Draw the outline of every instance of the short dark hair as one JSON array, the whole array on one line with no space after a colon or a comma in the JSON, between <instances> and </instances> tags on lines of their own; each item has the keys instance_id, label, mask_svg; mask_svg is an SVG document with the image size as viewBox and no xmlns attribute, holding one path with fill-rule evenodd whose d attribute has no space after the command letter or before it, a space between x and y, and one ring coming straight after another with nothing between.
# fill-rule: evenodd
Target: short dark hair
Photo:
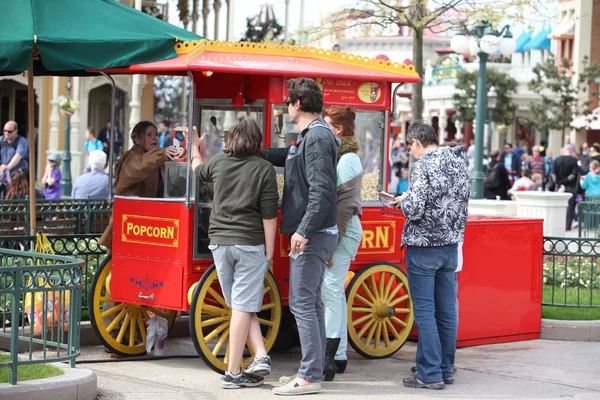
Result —
<instances>
[{"instance_id":1,"label":"short dark hair","mask_svg":"<svg viewBox=\"0 0 600 400\"><path fill-rule=\"evenodd\" d=\"M168 120L164 120L160 122L167 127L171 126L170 125L170 122Z\"/></svg>"},{"instance_id":2,"label":"short dark hair","mask_svg":"<svg viewBox=\"0 0 600 400\"><path fill-rule=\"evenodd\" d=\"M260 157L264 156L262 145L263 136L259 125L253 118L246 116L238 118L230 127L225 136L225 141L223 151L226 155L233 157L242 157L256 155Z\"/></svg>"},{"instance_id":3,"label":"short dark hair","mask_svg":"<svg viewBox=\"0 0 600 400\"><path fill-rule=\"evenodd\" d=\"M301 105L300 110L309 113L321 113L323 109L323 97L321 89L313 79L307 78L298 78L287 81L288 95L291 102L294 103L299 99Z\"/></svg>"},{"instance_id":4,"label":"short dark hair","mask_svg":"<svg viewBox=\"0 0 600 400\"><path fill-rule=\"evenodd\" d=\"M431 145L439 145L438 136L432 126L424 122L414 122L408 127L406 137L406 142L411 144L415 140L419 140L424 147Z\"/></svg>"},{"instance_id":5,"label":"short dark hair","mask_svg":"<svg viewBox=\"0 0 600 400\"><path fill-rule=\"evenodd\" d=\"M157 129L156 125L153 122L149 121L141 121L135 125L131 133L131 139L134 141L138 138L142 137L145 134L148 127L152 126L156 129Z\"/></svg>"},{"instance_id":6,"label":"short dark hair","mask_svg":"<svg viewBox=\"0 0 600 400\"><path fill-rule=\"evenodd\" d=\"M600 145L599 145L595 143L595 144L592 145L592 147L593 147L595 151L600 153Z\"/></svg>"},{"instance_id":7,"label":"short dark hair","mask_svg":"<svg viewBox=\"0 0 600 400\"><path fill-rule=\"evenodd\" d=\"M511 143L506 142L504 145L505 146L509 146L512 150L513 147Z\"/></svg>"}]
</instances>

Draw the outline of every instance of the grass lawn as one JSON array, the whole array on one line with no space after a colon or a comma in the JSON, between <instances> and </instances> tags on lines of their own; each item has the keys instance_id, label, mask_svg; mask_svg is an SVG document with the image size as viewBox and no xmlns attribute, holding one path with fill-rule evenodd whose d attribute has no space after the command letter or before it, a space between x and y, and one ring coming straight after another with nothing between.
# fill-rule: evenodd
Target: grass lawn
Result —
<instances>
[{"instance_id":1,"label":"grass lawn","mask_svg":"<svg viewBox=\"0 0 600 400\"><path fill-rule=\"evenodd\" d=\"M578 308L564 307L542 306L542 318L562 320L600 320L600 308ZM578 305L578 299L580 305L590 305L590 296L592 296L592 304L600 306L600 289L596 289L592 290L583 288L579 289L579 297L577 288L566 288L566 304L571 305ZM565 288L554 287L554 299L552 292L553 287L548 285L543 285L543 303L565 304Z\"/></svg>"},{"instance_id":2,"label":"grass lawn","mask_svg":"<svg viewBox=\"0 0 600 400\"><path fill-rule=\"evenodd\" d=\"M62 375L64 371L52 365L42 364L34 364L32 365L19 365L18 368L17 375L18 381L23 381L37 379L47 378ZM7 365L0 367L0 383L9 383L10 369ZM6 362L10 362L10 356L7 354L0 354L0 363Z\"/></svg>"}]
</instances>

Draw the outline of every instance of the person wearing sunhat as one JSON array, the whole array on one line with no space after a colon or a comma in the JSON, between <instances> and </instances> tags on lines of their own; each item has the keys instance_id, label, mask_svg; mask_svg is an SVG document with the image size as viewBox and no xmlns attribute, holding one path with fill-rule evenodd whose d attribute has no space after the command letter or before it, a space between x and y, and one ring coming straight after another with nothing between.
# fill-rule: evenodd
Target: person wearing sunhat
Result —
<instances>
[{"instance_id":1,"label":"person wearing sunhat","mask_svg":"<svg viewBox=\"0 0 600 400\"><path fill-rule=\"evenodd\" d=\"M44 175L42 179L42 183L44 184L44 195L46 199L61 199L61 176L60 165L62 161L62 158L59 153L53 153L48 157Z\"/></svg>"}]
</instances>

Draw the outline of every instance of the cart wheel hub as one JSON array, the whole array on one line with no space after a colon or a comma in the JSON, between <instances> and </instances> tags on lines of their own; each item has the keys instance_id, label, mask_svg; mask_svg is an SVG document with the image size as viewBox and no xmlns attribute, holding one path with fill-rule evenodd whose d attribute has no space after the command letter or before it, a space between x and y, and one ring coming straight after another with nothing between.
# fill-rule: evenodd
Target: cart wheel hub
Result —
<instances>
[{"instance_id":1,"label":"cart wheel hub","mask_svg":"<svg viewBox=\"0 0 600 400\"><path fill-rule=\"evenodd\" d=\"M376 309L375 313L377 317L381 319L390 318L394 316L395 314L395 308L391 307L386 304L380 304Z\"/></svg>"}]
</instances>

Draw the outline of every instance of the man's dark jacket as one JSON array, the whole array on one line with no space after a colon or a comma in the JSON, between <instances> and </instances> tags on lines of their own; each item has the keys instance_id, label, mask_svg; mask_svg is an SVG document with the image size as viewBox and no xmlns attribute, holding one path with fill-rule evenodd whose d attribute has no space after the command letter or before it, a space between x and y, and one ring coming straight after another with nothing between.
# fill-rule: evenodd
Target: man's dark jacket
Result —
<instances>
[{"instance_id":1,"label":"man's dark jacket","mask_svg":"<svg viewBox=\"0 0 600 400\"><path fill-rule=\"evenodd\" d=\"M276 166L285 168L285 179L282 203L282 220L280 226L280 233L297 233L308 239L316 232L335 226L337 218L337 156L338 140L323 120L320 118L310 123L308 127L301 132L297 143L298 152L295 157L287 159L289 148L274 148L266 150L266 159Z\"/></svg>"},{"instance_id":2,"label":"man's dark jacket","mask_svg":"<svg viewBox=\"0 0 600 400\"><path fill-rule=\"evenodd\" d=\"M486 170L497 169L497 186L493 187L489 187L486 183L485 188L485 199L493 199L495 200L498 195L502 200L508 200L507 191L511 188L509 177L507 172L502 163L496 160L493 160L487 165Z\"/></svg>"},{"instance_id":3,"label":"man's dark jacket","mask_svg":"<svg viewBox=\"0 0 600 400\"><path fill-rule=\"evenodd\" d=\"M555 159L551 169L551 176L555 187L550 189L556 190L560 185L564 185L567 191L571 193L576 193L579 180L579 167L577 163L577 159L575 157L568 155L561 155Z\"/></svg>"}]
</instances>

